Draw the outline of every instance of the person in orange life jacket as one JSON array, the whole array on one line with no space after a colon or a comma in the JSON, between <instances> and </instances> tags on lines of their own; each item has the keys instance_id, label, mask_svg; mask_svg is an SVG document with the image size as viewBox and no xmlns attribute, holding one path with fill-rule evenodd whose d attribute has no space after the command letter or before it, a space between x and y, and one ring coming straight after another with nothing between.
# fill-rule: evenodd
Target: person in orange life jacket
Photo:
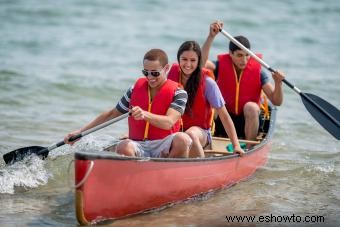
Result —
<instances>
[{"instance_id":1,"label":"person in orange life jacket","mask_svg":"<svg viewBox=\"0 0 340 227\"><path fill-rule=\"evenodd\" d=\"M143 61L143 71L144 76L138 79L134 85L125 94L114 108L101 114L91 122L82 128L66 135L64 139L65 143L74 144L68 140L71 136L75 135L121 115L130 111L130 115L128 119L129 131L129 138L121 141L117 146L117 153L127 156L150 157L188 157L192 141L190 137L183 132L179 132L180 126L180 119L184 111L187 100L187 94L183 89L179 87L179 84L167 79L166 73L169 69L168 58L165 52L159 49L152 49L145 54Z\"/></svg>"},{"instance_id":2,"label":"person in orange life jacket","mask_svg":"<svg viewBox=\"0 0 340 227\"><path fill-rule=\"evenodd\" d=\"M245 139L252 140L256 139L259 127L260 102L261 90L263 90L265 94L273 104L278 106L282 104L283 100L283 96L282 81L285 77L283 73L279 71L272 73L272 78L274 79L275 87L270 83L269 78L258 62L254 59L250 57L248 53L238 47L234 43L230 42L229 47L229 53L219 55L216 62L208 61L209 51L214 38L223 26L222 22L216 21L210 25L210 32L202 48L202 61L205 66L215 72L216 80L219 87L226 102L226 106L232 118L236 128L238 136ZM216 118L216 128L215 135L220 136L226 136L226 134L221 126L220 119ZM250 50L250 44L247 38L241 36L233 37Z\"/></svg>"},{"instance_id":3,"label":"person in orange life jacket","mask_svg":"<svg viewBox=\"0 0 340 227\"><path fill-rule=\"evenodd\" d=\"M241 149L233 123L225 107L225 103L220 91L214 79L209 76L209 71L201 67L201 50L199 44L194 41L185 41L180 47L177 54L177 59L179 64L173 64L168 75L168 79L181 83L188 94L188 103L187 101L185 112L182 117L183 124L183 128L185 131L191 138L193 142L192 146L190 150L189 157L204 157L204 148L211 143L212 138L210 128L213 115L212 108L215 108L222 121L224 127L230 137L236 153L243 155L244 151Z\"/></svg>"}]
</instances>

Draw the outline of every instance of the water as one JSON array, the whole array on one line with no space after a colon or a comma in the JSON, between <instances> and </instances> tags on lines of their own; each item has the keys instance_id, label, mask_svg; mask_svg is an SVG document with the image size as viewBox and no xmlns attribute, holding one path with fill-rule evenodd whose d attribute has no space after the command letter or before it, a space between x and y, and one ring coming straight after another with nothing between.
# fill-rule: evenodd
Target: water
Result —
<instances>
[{"instance_id":1,"label":"water","mask_svg":"<svg viewBox=\"0 0 340 227\"><path fill-rule=\"evenodd\" d=\"M339 70L337 66L340 61L340 31L338 25L340 18L340 2L331 0L319 1L236 1L176 1L91 1L87 0L53 1L3 1L0 5L0 151L1 155L17 148L34 145L47 146L62 139L65 134L82 126L101 112L112 107L126 90L140 74L142 57L148 49L155 47L165 49L171 62L175 61L178 47L184 41L193 39L203 44L211 22L216 19L224 21L226 31L234 35L243 34L251 40L252 50L264 53L264 60L274 68L282 69L287 75L287 80L293 83L303 91L317 94L340 109ZM142 225L157 226L221 226L228 225L225 215L298 215L302 216L323 215L328 226L339 225L340 199L339 181L340 169L340 144L313 120L303 105L299 96L286 86L284 105L279 108L277 124L273 141L273 147L268 163L251 178L229 189L220 191L204 197L149 214L137 216L115 222L110 226ZM0 226L76 226L72 185L72 155L74 150L100 148L127 130L126 121L121 121L83 139L79 144L72 148L65 146L52 151L47 161L41 161L35 157L9 167L0 162ZM209 57L213 59L216 54L227 49L227 39L220 34L215 40ZM271 222L266 225L285 225L281 222ZM301 226L308 223L296 223Z\"/></svg>"}]
</instances>

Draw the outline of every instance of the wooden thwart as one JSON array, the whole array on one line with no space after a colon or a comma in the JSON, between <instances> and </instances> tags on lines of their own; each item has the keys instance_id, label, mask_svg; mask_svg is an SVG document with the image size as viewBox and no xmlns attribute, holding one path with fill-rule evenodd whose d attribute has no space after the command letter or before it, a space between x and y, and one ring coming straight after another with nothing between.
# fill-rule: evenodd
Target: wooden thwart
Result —
<instances>
[{"instance_id":1,"label":"wooden thwart","mask_svg":"<svg viewBox=\"0 0 340 227\"><path fill-rule=\"evenodd\" d=\"M220 154L227 155L231 155L234 153L232 152L228 152L226 149L225 151L221 150L204 150L204 153L207 154Z\"/></svg>"},{"instance_id":2,"label":"wooden thwart","mask_svg":"<svg viewBox=\"0 0 340 227\"><path fill-rule=\"evenodd\" d=\"M250 140L245 140L239 139L239 142L243 142L244 143L256 145L256 144L260 144L261 141L255 140L256 141ZM222 141L231 142L229 138L213 137L213 142L214 140L218 141Z\"/></svg>"},{"instance_id":3,"label":"wooden thwart","mask_svg":"<svg viewBox=\"0 0 340 227\"><path fill-rule=\"evenodd\" d=\"M229 138L213 137L211 147L205 150L204 151L206 155L220 156L221 155L225 156L226 155L231 155L234 153L232 152L228 152L226 149L226 148L231 142ZM244 140L240 139L239 141L240 143L244 143L252 145L257 145L261 143L261 141L259 140Z\"/></svg>"}]
</instances>

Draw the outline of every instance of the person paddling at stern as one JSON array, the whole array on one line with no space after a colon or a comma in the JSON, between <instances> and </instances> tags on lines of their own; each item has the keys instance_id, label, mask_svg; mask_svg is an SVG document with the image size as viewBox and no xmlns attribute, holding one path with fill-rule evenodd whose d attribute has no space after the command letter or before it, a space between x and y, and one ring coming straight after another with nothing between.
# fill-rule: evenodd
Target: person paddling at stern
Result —
<instances>
[{"instance_id":1,"label":"person paddling at stern","mask_svg":"<svg viewBox=\"0 0 340 227\"><path fill-rule=\"evenodd\" d=\"M211 24L209 34L202 48L202 63L208 68L214 71L218 85L226 102L226 107L236 127L237 133L239 138L244 138L248 140L255 140L257 136L259 127L260 104L261 90L263 90L265 94L273 104L278 106L282 104L283 100L283 96L282 81L285 77L283 73L279 71L274 72L272 75L275 83L275 87L271 84L267 75L262 69L261 65L245 51L241 49L231 41L229 44L229 52L221 54L217 56L217 61L214 62L208 61L209 51L214 38L223 26L222 22L216 21ZM216 127L215 136L226 136L226 132L224 131L222 119L218 118L215 120ZM244 46L250 49L250 42L246 37L242 36L233 37Z\"/></svg>"},{"instance_id":2,"label":"person paddling at stern","mask_svg":"<svg viewBox=\"0 0 340 227\"><path fill-rule=\"evenodd\" d=\"M165 158L163 157L183 158L188 157L192 141L190 137L184 132L179 132L180 126L180 119L184 111L187 100L187 93L179 87L179 84L166 78L166 73L169 69L168 58L165 52L160 49L152 49L144 55L142 72L144 76L138 79L133 86L128 90L115 107L108 111L103 112L91 122L82 128L65 136L64 142L70 144L74 144L68 140L71 137L130 111L130 115L128 119L129 133L129 138L121 141L117 147L117 153L128 156L149 157L154 157Z\"/></svg>"},{"instance_id":3,"label":"person paddling at stern","mask_svg":"<svg viewBox=\"0 0 340 227\"><path fill-rule=\"evenodd\" d=\"M244 151L241 149L233 123L225 107L225 103L220 91L214 79L209 76L209 71L205 69L202 69L201 54L201 50L199 44L195 41L185 41L180 47L177 54L177 59L179 64L173 64L168 75L168 79L181 83L188 94L185 112L182 117L183 124L183 128L193 141L192 146L190 150L189 157L204 157L204 147L208 146L212 141L211 131L210 130L213 114L212 108L215 108L222 121L224 127L229 136L234 147L235 152L243 155Z\"/></svg>"}]
</instances>

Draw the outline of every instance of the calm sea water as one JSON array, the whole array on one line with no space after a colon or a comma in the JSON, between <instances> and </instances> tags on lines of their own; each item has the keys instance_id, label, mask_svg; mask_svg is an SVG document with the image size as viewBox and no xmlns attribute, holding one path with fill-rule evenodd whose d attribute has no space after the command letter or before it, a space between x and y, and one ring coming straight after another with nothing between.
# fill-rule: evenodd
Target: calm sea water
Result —
<instances>
[{"instance_id":1,"label":"calm sea water","mask_svg":"<svg viewBox=\"0 0 340 227\"><path fill-rule=\"evenodd\" d=\"M34 145L47 146L62 139L65 134L82 126L101 112L112 107L126 90L140 74L143 54L149 49L155 47L165 49L171 61L175 61L178 47L184 40L196 40L202 45L209 30L209 24L216 19L224 21L226 31L234 35L244 34L252 41L252 50L264 53L264 60L274 68L282 69L287 75L287 80L293 83L303 91L317 94L340 109L339 67L340 57L340 2L331 0L317 1L308 0L294 1L236 1L192 1L157 1L153 0L137 1L92 1L88 0L50 1L25 0L19 1L2 0L0 4L0 151L1 155L17 148ZM272 151L267 164L249 179L230 188L199 199L176 205L164 210L115 222L110 226L207 226L221 226L228 225L225 215L275 215L324 216L325 223L294 223L298 226L321 224L331 226L340 224L340 144L314 121L302 104L299 95L285 86L285 101L279 110ZM124 120L85 138L73 148L66 146L53 150L46 162L35 158L8 167L0 160L0 226L76 226L73 192L70 186L73 182L72 157L74 150L100 148L127 130ZM220 35L215 39L210 56L213 60L217 53L227 50L228 42L224 36ZM281 222L273 222L266 225L287 225Z\"/></svg>"}]
</instances>

